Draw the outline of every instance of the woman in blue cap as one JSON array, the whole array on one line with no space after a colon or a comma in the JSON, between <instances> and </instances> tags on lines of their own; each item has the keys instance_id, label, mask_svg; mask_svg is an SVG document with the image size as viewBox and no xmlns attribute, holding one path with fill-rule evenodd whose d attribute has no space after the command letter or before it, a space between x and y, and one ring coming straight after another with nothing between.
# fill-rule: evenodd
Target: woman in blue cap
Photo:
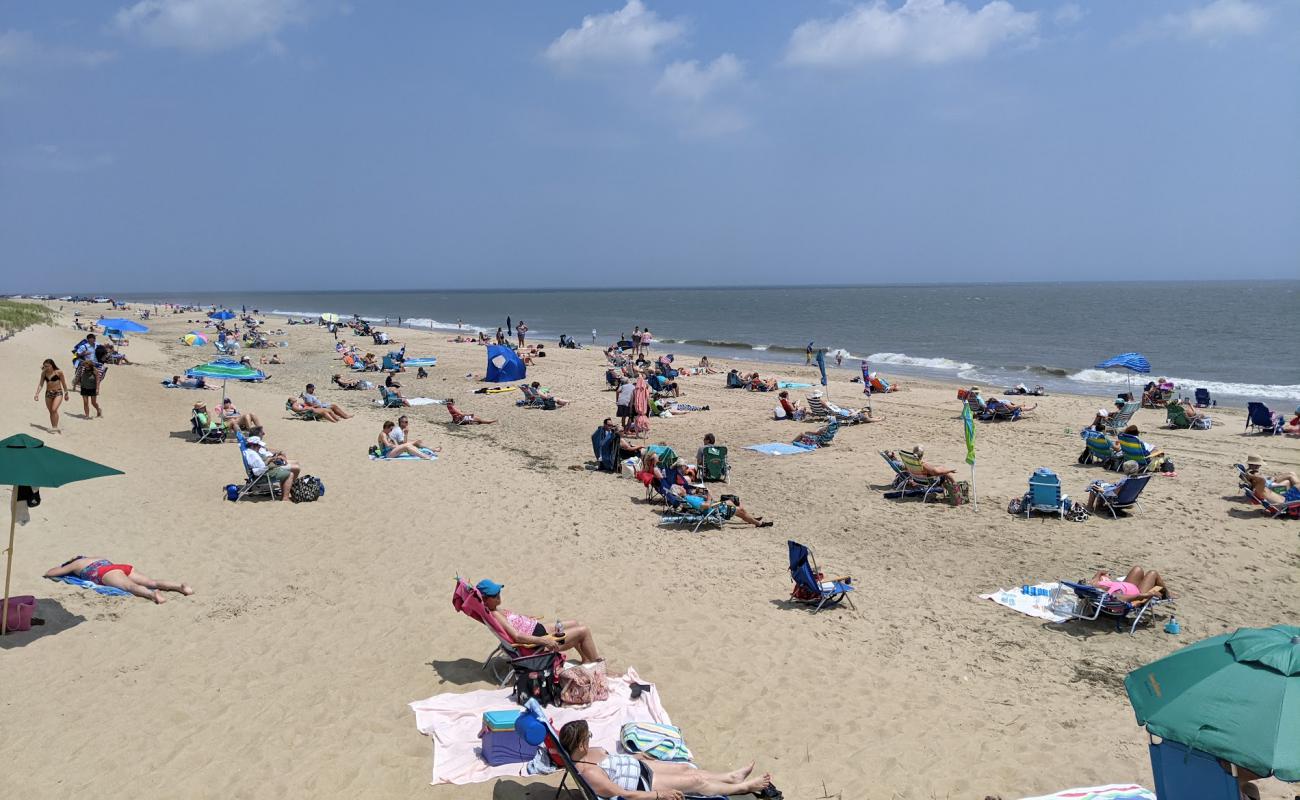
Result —
<instances>
[{"instance_id":1,"label":"woman in blue cap","mask_svg":"<svg viewBox=\"0 0 1300 800\"><path fill-rule=\"evenodd\" d=\"M539 618L502 608L500 595L503 585L489 579L483 579L476 584L476 588L483 597L485 606L511 636L515 645L562 651L577 649L584 663L604 661L599 654L590 628L575 620L557 620L555 631L549 631Z\"/></svg>"}]
</instances>

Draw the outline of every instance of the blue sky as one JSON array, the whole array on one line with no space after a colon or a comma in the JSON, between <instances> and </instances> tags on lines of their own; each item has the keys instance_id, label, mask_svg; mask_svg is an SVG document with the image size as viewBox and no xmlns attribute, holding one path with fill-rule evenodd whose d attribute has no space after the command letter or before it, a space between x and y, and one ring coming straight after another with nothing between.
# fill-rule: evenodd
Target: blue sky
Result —
<instances>
[{"instance_id":1,"label":"blue sky","mask_svg":"<svg viewBox=\"0 0 1300 800\"><path fill-rule=\"evenodd\" d=\"M197 290L219 285L293 289L695 285L983 280L1294 277L1300 272L1300 5L1273 0L1061 2L924 0L754 3L638 0L526 3L375 3L296 0L157 0L0 2L0 291Z\"/></svg>"}]
</instances>

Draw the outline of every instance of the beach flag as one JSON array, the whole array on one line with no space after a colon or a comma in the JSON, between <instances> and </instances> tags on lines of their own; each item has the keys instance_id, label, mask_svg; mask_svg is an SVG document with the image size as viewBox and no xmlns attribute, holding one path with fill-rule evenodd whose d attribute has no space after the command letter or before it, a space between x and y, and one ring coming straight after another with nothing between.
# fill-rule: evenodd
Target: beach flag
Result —
<instances>
[{"instance_id":1,"label":"beach flag","mask_svg":"<svg viewBox=\"0 0 1300 800\"><path fill-rule=\"evenodd\" d=\"M828 385L828 381L826 373L825 354L825 349L819 349L816 354L815 359L820 372L820 381L822 386L824 387Z\"/></svg>"}]
</instances>

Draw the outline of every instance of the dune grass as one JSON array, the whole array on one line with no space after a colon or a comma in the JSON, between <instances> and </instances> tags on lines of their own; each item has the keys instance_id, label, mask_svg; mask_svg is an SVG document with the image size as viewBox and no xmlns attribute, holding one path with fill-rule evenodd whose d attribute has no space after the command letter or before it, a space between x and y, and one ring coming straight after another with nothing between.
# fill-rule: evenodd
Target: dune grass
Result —
<instances>
[{"instance_id":1,"label":"dune grass","mask_svg":"<svg viewBox=\"0 0 1300 800\"><path fill-rule=\"evenodd\" d=\"M55 312L43 304L0 299L0 331L5 338L33 325L54 323L55 318Z\"/></svg>"}]
</instances>

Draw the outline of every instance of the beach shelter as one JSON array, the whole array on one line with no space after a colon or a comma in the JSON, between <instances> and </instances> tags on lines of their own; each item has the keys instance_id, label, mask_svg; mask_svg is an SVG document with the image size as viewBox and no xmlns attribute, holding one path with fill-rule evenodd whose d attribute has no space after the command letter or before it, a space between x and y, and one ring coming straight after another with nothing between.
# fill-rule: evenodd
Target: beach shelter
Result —
<instances>
[{"instance_id":1,"label":"beach shelter","mask_svg":"<svg viewBox=\"0 0 1300 800\"><path fill-rule=\"evenodd\" d=\"M229 310L224 309L207 314L209 318L220 320L226 320L233 319L236 315L235 313Z\"/></svg>"},{"instance_id":2,"label":"beach shelter","mask_svg":"<svg viewBox=\"0 0 1300 800\"><path fill-rule=\"evenodd\" d=\"M121 332L146 332L150 329L142 324L131 320L119 318L100 318L95 324L108 330L113 330Z\"/></svg>"},{"instance_id":3,"label":"beach shelter","mask_svg":"<svg viewBox=\"0 0 1300 800\"><path fill-rule=\"evenodd\" d=\"M1265 777L1272 775L1285 782L1300 782L1300 626L1277 625L1260 629L1245 628L1199 641L1128 674L1124 683L1138 722L1153 734L1239 766Z\"/></svg>"},{"instance_id":4,"label":"beach shelter","mask_svg":"<svg viewBox=\"0 0 1300 800\"><path fill-rule=\"evenodd\" d=\"M124 473L117 470L47 446L40 440L24 434L18 434L0 441L0 485L11 485L11 521L7 548L3 604L0 608L0 634L7 633L11 575L19 501L19 487L43 488L60 486L71 482Z\"/></svg>"},{"instance_id":5,"label":"beach shelter","mask_svg":"<svg viewBox=\"0 0 1300 800\"><path fill-rule=\"evenodd\" d=\"M514 350L508 347L497 345L488 345L487 350L487 356L486 381L499 383L525 380L527 369Z\"/></svg>"}]
</instances>

